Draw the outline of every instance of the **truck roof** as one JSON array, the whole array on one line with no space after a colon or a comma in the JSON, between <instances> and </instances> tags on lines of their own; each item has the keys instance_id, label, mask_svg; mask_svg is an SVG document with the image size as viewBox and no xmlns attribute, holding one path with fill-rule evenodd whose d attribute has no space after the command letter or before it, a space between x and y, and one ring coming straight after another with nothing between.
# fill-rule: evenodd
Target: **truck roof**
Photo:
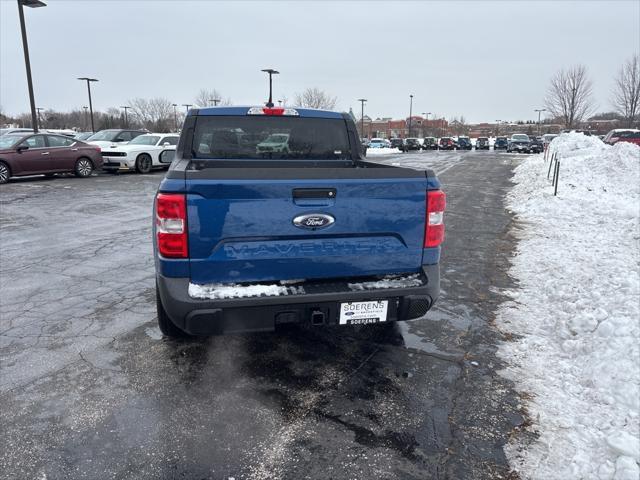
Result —
<instances>
[{"instance_id":1,"label":"truck roof","mask_svg":"<svg viewBox=\"0 0 640 480\"><path fill-rule=\"evenodd\" d=\"M249 109L254 108L266 108L262 105L254 106L232 106L210 107L198 109L190 109L187 115L192 116L244 116L248 114ZM325 118L340 119L344 118L342 113L332 111L304 108L292 107L286 106L288 107L273 107L274 109L281 108L292 109L298 112L299 117L310 118Z\"/></svg>"}]
</instances>

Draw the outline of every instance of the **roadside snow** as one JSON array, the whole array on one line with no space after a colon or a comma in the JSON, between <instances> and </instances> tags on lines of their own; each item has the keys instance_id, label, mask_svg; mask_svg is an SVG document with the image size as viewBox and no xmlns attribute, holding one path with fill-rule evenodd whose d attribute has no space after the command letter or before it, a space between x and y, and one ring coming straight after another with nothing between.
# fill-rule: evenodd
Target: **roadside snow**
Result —
<instances>
[{"instance_id":1,"label":"roadside snow","mask_svg":"<svg viewBox=\"0 0 640 480\"><path fill-rule=\"evenodd\" d=\"M397 148L368 148L367 151L366 155L369 156L385 155L396 154L401 153L399 149Z\"/></svg>"},{"instance_id":2,"label":"roadside snow","mask_svg":"<svg viewBox=\"0 0 640 480\"><path fill-rule=\"evenodd\" d=\"M502 345L498 353L510 366L502 373L515 382L519 389L532 395L527 407L539 438L529 446L512 442L505 449L513 467L526 479L596 479L637 480L640 476L640 251L640 148L626 142L610 147L594 137L567 133L553 140L550 148L558 152L561 163L558 196L554 197L542 155L529 156L515 171L515 185L507 202L524 228L510 274L519 281L519 289L511 294L512 300L501 307L497 321L502 330L515 335L515 340Z\"/></svg>"}]
</instances>

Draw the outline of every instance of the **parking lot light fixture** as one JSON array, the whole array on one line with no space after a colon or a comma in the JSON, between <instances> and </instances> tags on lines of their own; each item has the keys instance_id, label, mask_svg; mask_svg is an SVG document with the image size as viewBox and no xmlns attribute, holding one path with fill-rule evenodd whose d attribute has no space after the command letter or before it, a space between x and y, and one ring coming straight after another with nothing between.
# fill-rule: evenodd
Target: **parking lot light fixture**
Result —
<instances>
[{"instance_id":1,"label":"parking lot light fixture","mask_svg":"<svg viewBox=\"0 0 640 480\"><path fill-rule=\"evenodd\" d=\"M497 137L499 133L499 127L502 120L497 120L499 119L495 120L496 124L495 136Z\"/></svg>"},{"instance_id":2,"label":"parking lot light fixture","mask_svg":"<svg viewBox=\"0 0 640 480\"><path fill-rule=\"evenodd\" d=\"M186 110L187 115L190 107L194 105L192 104L182 104L182 106L185 106Z\"/></svg>"},{"instance_id":3,"label":"parking lot light fixture","mask_svg":"<svg viewBox=\"0 0 640 480\"><path fill-rule=\"evenodd\" d=\"M177 133L178 129L177 112L177 108L178 104L173 103L172 105L174 110L174 120L175 130Z\"/></svg>"},{"instance_id":4,"label":"parking lot light fixture","mask_svg":"<svg viewBox=\"0 0 640 480\"><path fill-rule=\"evenodd\" d=\"M124 109L124 116L125 128L128 128L128 119L127 110L131 108L130 106L120 106L120 108Z\"/></svg>"},{"instance_id":5,"label":"parking lot light fixture","mask_svg":"<svg viewBox=\"0 0 640 480\"><path fill-rule=\"evenodd\" d=\"M267 104L266 102L266 107L271 108L275 107L274 106L272 99L272 76L280 73L279 71L269 68L268 69L264 69L260 71L267 73L269 76L269 98Z\"/></svg>"},{"instance_id":6,"label":"parking lot light fixture","mask_svg":"<svg viewBox=\"0 0 640 480\"><path fill-rule=\"evenodd\" d=\"M90 86L91 82L98 82L98 79L86 77L78 77L77 79L82 81L86 81L87 83L88 95L89 101L89 105L91 124L92 132L95 133L94 120L92 105L91 89Z\"/></svg>"},{"instance_id":7,"label":"parking lot light fixture","mask_svg":"<svg viewBox=\"0 0 640 480\"><path fill-rule=\"evenodd\" d=\"M364 105L367 101L367 99L361 98L357 100L360 102L361 102L361 138L365 138L364 133Z\"/></svg>"},{"instance_id":8,"label":"parking lot light fixture","mask_svg":"<svg viewBox=\"0 0 640 480\"><path fill-rule=\"evenodd\" d=\"M222 100L218 98L212 98L214 99L209 99L210 102L213 103L214 107L218 105L218 103Z\"/></svg>"},{"instance_id":9,"label":"parking lot light fixture","mask_svg":"<svg viewBox=\"0 0 640 480\"><path fill-rule=\"evenodd\" d=\"M428 127L428 116L432 113L430 112L422 112L422 113L425 117L425 128L423 128L423 133Z\"/></svg>"},{"instance_id":10,"label":"parking lot light fixture","mask_svg":"<svg viewBox=\"0 0 640 480\"><path fill-rule=\"evenodd\" d=\"M540 136L541 132L541 126L540 122L541 116L541 112L545 112L547 110L545 109L535 109L534 111L538 113L538 136Z\"/></svg>"},{"instance_id":11,"label":"parking lot light fixture","mask_svg":"<svg viewBox=\"0 0 640 480\"><path fill-rule=\"evenodd\" d=\"M38 126L34 95L29 53L24 16L23 6L31 8L46 7L45 3L39 0L17 0L18 6L22 40L23 45L23 49L27 79L29 97L32 121L32 126L34 133L38 133Z\"/></svg>"},{"instance_id":12,"label":"parking lot light fixture","mask_svg":"<svg viewBox=\"0 0 640 480\"><path fill-rule=\"evenodd\" d=\"M88 106L83 106L84 114L83 130L86 131L88 128L88 117L87 119L88 112Z\"/></svg>"},{"instance_id":13,"label":"parking lot light fixture","mask_svg":"<svg viewBox=\"0 0 640 480\"><path fill-rule=\"evenodd\" d=\"M412 108L413 94L410 94L410 105L409 120L408 133L408 137L412 137Z\"/></svg>"}]
</instances>

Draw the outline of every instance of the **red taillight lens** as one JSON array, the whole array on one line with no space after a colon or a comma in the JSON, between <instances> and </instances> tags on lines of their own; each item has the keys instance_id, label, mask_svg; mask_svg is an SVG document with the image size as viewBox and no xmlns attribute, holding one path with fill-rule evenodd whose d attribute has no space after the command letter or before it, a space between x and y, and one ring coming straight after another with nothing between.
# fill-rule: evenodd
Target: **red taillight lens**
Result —
<instances>
[{"instance_id":1,"label":"red taillight lens","mask_svg":"<svg viewBox=\"0 0 640 480\"><path fill-rule=\"evenodd\" d=\"M444 213L446 205L446 195L442 190L427 191L426 226L424 246L427 248L440 246L444 239Z\"/></svg>"},{"instance_id":2,"label":"red taillight lens","mask_svg":"<svg viewBox=\"0 0 640 480\"><path fill-rule=\"evenodd\" d=\"M158 193L156 200L156 220L157 242L158 251L163 257L174 258L188 258L188 239L186 221L186 200L185 195L179 194L168 194Z\"/></svg>"},{"instance_id":3,"label":"red taillight lens","mask_svg":"<svg viewBox=\"0 0 640 480\"><path fill-rule=\"evenodd\" d=\"M266 107L262 109L265 115L283 115L285 110L284 108L270 108Z\"/></svg>"}]
</instances>

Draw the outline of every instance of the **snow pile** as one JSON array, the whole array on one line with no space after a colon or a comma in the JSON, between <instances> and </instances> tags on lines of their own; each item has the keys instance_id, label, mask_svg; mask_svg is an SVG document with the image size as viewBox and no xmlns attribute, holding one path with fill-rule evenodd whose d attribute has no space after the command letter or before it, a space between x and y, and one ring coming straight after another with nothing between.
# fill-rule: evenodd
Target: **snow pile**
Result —
<instances>
[{"instance_id":1,"label":"snow pile","mask_svg":"<svg viewBox=\"0 0 640 480\"><path fill-rule=\"evenodd\" d=\"M421 286L423 283L418 273L413 275L405 276L387 276L381 280L356 283L348 283L348 287L353 291L359 291L380 289L403 288Z\"/></svg>"},{"instance_id":2,"label":"snow pile","mask_svg":"<svg viewBox=\"0 0 640 480\"><path fill-rule=\"evenodd\" d=\"M190 283L188 291L190 297L201 299L214 299L237 298L255 297L264 296L273 296L288 295L289 291L287 286L279 285L266 285L258 284L250 285L228 284L221 284L215 283L202 285Z\"/></svg>"},{"instance_id":3,"label":"snow pile","mask_svg":"<svg viewBox=\"0 0 640 480\"><path fill-rule=\"evenodd\" d=\"M626 142L610 147L596 138L577 134L566 134L554 139L550 148L559 153L560 165L558 196L554 197L542 155L527 157L514 173L515 185L507 201L524 228L510 274L519 281L519 291L510 292L512 300L502 306L497 319L501 329L514 334L515 340L502 345L498 354L511 365L503 373L516 382L519 389L533 395L527 406L533 423L530 429L539 433L539 439L527 447L512 443L505 448L512 465L526 479L594 479L637 480L640 476L640 211L640 148Z\"/></svg>"},{"instance_id":4,"label":"snow pile","mask_svg":"<svg viewBox=\"0 0 640 480\"><path fill-rule=\"evenodd\" d=\"M388 148L384 147L386 148L368 148L366 153L367 157L371 156L384 155L397 154L402 152L397 148Z\"/></svg>"}]
</instances>

